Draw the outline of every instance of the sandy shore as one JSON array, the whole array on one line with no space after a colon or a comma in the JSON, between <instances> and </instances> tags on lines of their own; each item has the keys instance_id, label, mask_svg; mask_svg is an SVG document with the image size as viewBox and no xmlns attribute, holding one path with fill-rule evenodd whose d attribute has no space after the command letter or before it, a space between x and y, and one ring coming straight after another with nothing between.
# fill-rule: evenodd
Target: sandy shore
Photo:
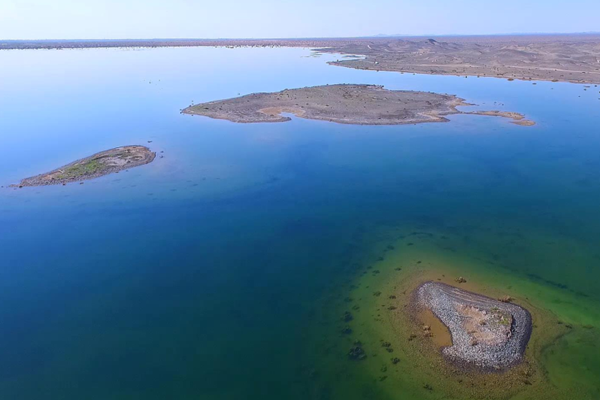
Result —
<instances>
[{"instance_id":1,"label":"sandy shore","mask_svg":"<svg viewBox=\"0 0 600 400\"><path fill-rule=\"evenodd\" d=\"M449 330L452 338L452 345L443 348L442 353L449 360L457 364L488 371L503 370L516 364L521 361L531 334L532 322L530 312L517 305L499 301L442 283L436 282L425 282L414 291L413 304L415 310L429 309Z\"/></svg>"},{"instance_id":2,"label":"sandy shore","mask_svg":"<svg viewBox=\"0 0 600 400\"><path fill-rule=\"evenodd\" d=\"M525 119L523 115L514 112L488 111L462 112L455 107L467 105L462 98L452 95L427 92L387 90L378 85L363 85L341 84L292 89L271 93L258 93L230 99L210 102L191 106L183 110L184 114L200 115L242 123L279 122L289 121L290 117L283 115L287 113L302 118L327 121L346 124L367 125L397 125L449 121L445 116L456 114L472 114L498 116L508 118L516 123L533 122Z\"/></svg>"},{"instance_id":3,"label":"sandy shore","mask_svg":"<svg viewBox=\"0 0 600 400\"><path fill-rule=\"evenodd\" d=\"M125 146L107 150L73 162L49 172L32 177L24 179L17 185L10 185L14 187L42 186L51 185L57 185L92 179L150 163L155 159L156 153L150 151L147 147L134 145L135 146Z\"/></svg>"}]
</instances>

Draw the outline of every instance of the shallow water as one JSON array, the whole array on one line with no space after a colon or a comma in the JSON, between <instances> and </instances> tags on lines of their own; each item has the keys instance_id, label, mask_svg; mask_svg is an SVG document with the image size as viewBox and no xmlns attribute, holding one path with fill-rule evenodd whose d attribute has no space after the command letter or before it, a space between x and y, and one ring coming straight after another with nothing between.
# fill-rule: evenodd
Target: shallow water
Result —
<instances>
[{"instance_id":1,"label":"shallow water","mask_svg":"<svg viewBox=\"0 0 600 400\"><path fill-rule=\"evenodd\" d=\"M600 398L600 353L598 340L600 293L600 228L599 87L545 82L510 82L497 79L431 76L351 70L325 64L336 56L311 57L308 49L264 49L163 48L139 50L0 51L0 186L0 321L0 397L26 399L151 399L178 398L235 399L442 398L444 389L423 390L421 382L391 377L380 383L370 365L347 360L348 338L340 336L340 313L350 289L363 286L363 267L374 262L386 245L417 230L439 238L433 245L416 240L411 248L395 246L393 254L457 265L483 282L521 290L574 328L540 355L548 385L557 388L557 398ZM455 94L483 108L522 112L538 123L533 127L519 127L499 118L461 115L450 117L451 123L376 127L343 125L298 119L282 124L238 124L179 114L188 104L246 94L329 83L375 83L391 89L413 89ZM95 152L124 144L146 144L164 157L147 166L77 185L15 190L5 186ZM391 277L368 284L389 286Z\"/></svg>"}]
</instances>

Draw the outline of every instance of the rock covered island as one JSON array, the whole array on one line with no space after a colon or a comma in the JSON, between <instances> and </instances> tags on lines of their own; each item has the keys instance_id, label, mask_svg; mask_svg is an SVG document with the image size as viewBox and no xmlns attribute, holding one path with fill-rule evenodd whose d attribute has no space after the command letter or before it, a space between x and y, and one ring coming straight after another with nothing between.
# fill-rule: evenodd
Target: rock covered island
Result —
<instances>
[{"instance_id":1,"label":"rock covered island","mask_svg":"<svg viewBox=\"0 0 600 400\"><path fill-rule=\"evenodd\" d=\"M101 152L85 158L78 160L52 171L32 177L24 179L17 185L12 185L13 187L40 186L64 184L72 182L92 179L113 173L150 163L155 159L156 153L144 146L134 145L119 147Z\"/></svg>"},{"instance_id":2,"label":"rock covered island","mask_svg":"<svg viewBox=\"0 0 600 400\"><path fill-rule=\"evenodd\" d=\"M456 114L472 114L505 117L520 125L534 125L533 121L528 120L520 113L497 111L480 111L466 112L460 111L455 107L469 105L462 98L452 95L415 91L388 90L378 85L337 84L285 90L273 93L257 93L235 98L193 105L181 111L186 114L199 115L241 123L276 122L285 122L291 119L283 114L291 114L302 118L328 121L346 124L371 125L394 125L449 121L444 116Z\"/></svg>"},{"instance_id":3,"label":"rock covered island","mask_svg":"<svg viewBox=\"0 0 600 400\"><path fill-rule=\"evenodd\" d=\"M496 300L442 283L436 282L427 282L416 288L413 300L417 309L428 309L449 329L452 339L452 345L442 349L443 355L449 360L465 367L475 367L482 370L502 370L514 365L521 361L531 334L532 322L530 313L525 309L509 302Z\"/></svg>"}]
</instances>

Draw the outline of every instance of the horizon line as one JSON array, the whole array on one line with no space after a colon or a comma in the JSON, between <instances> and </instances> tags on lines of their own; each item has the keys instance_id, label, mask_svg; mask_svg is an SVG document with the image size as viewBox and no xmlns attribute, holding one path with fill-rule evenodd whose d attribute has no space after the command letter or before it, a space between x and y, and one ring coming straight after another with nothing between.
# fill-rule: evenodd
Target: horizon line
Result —
<instances>
[{"instance_id":1,"label":"horizon line","mask_svg":"<svg viewBox=\"0 0 600 400\"><path fill-rule=\"evenodd\" d=\"M230 37L210 38L133 38L120 38L116 39L98 38L78 38L68 39L62 38L40 39L0 39L0 42L26 42L45 41L49 42L56 41L160 41L177 40L190 41L197 40L201 41L228 40L294 40L355 39L377 39L394 38L447 37L491 37L514 36L543 36L596 35L600 35L600 31L591 31L589 32L564 32L560 33L556 32L508 33L484 34L385 34L381 34L358 36L329 36L295 37L274 37L270 38L262 37L240 37L234 38Z\"/></svg>"}]
</instances>

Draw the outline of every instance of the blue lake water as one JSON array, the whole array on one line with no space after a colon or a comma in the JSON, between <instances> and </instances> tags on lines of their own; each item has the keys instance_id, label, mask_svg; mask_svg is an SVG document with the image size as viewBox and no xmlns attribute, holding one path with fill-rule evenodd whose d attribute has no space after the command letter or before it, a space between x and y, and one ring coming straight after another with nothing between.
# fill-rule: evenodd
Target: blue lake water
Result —
<instances>
[{"instance_id":1,"label":"blue lake water","mask_svg":"<svg viewBox=\"0 0 600 400\"><path fill-rule=\"evenodd\" d=\"M162 48L139 50L109 49L54 51L0 51L0 194L0 399L274 399L341 398L339 388L356 386L341 371L334 380L315 377L321 355L307 352L316 337L332 328L322 319L336 294L358 276L354 265L382 241L377 234L388 227L416 227L459 237L466 249L476 249L499 261L497 267L516 278L573 295L573 308L600 305L600 156L600 88L562 83L509 81L489 78L431 76L354 70L326 65L335 55L313 56L309 49ZM534 127L518 127L503 119L468 115L450 116L450 123L401 126L350 126L298 119L278 124L240 124L179 114L189 104L259 92L334 83L373 83L390 89L421 90L455 94L482 109L517 111L538 122ZM78 185L14 189L8 185L99 151L127 144L145 144L160 155L152 164ZM576 362L587 382L580 398L600 397L599 343L589 340ZM599 319L581 317L580 323L597 326ZM371 398L386 398L374 390ZM340 372L348 361L340 358Z\"/></svg>"}]
</instances>

